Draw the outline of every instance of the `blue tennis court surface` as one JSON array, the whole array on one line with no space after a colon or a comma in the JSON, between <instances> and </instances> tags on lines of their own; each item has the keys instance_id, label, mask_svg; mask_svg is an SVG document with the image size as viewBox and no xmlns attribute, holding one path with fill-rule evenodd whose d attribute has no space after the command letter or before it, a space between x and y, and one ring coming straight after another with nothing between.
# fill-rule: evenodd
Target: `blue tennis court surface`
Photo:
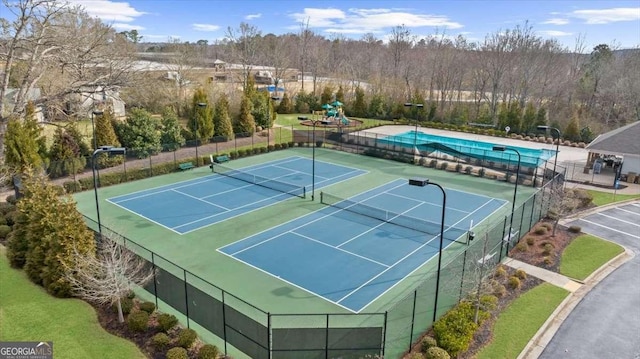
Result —
<instances>
[{"instance_id":1,"label":"blue tennis court surface","mask_svg":"<svg viewBox=\"0 0 640 359\"><path fill-rule=\"evenodd\" d=\"M180 234L184 234L218 222L292 198L293 192L286 193L234 178L217 174L207 176L111 198L108 201L155 223ZM312 160L302 157L289 157L281 160L264 163L259 165L241 168L243 177L257 176L258 178L279 181L277 188L286 187L299 188L301 192L294 195L300 195L312 182ZM315 160L315 188L318 189L365 173L365 171Z\"/></svg>"},{"instance_id":2,"label":"blue tennis court surface","mask_svg":"<svg viewBox=\"0 0 640 359\"><path fill-rule=\"evenodd\" d=\"M407 180L397 180L374 189L333 205L221 248L220 251L238 260L354 312L359 312L438 253L443 193L434 186L417 187L408 185ZM475 226L507 203L506 201L454 190L446 189L447 197L444 246L449 245L467 232L472 221ZM380 221L381 216L387 216L389 221Z\"/></svg>"}]
</instances>

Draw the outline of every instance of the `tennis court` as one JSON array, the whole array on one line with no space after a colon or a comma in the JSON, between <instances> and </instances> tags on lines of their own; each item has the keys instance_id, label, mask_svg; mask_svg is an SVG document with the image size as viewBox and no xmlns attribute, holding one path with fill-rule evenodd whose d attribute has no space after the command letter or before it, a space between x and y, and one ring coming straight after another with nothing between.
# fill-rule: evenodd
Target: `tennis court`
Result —
<instances>
[{"instance_id":1,"label":"tennis court","mask_svg":"<svg viewBox=\"0 0 640 359\"><path fill-rule=\"evenodd\" d=\"M163 227L180 234L185 234L202 228L295 197L305 197L306 188L312 185L312 160L302 157L290 157L240 169L229 168L216 164L212 167L216 173L207 176L109 198L107 201ZM366 171L315 160L315 188L319 189L366 173Z\"/></svg>"},{"instance_id":2,"label":"tennis court","mask_svg":"<svg viewBox=\"0 0 640 359\"><path fill-rule=\"evenodd\" d=\"M442 205L442 194L436 186L417 187L409 185L407 180L398 179L345 200L325 193L321 194L322 202L329 205L319 210L218 249L221 252L252 267L354 312L359 312L435 256L438 252ZM508 201L446 188L447 198L444 243L447 246L465 237L470 229L500 209Z\"/></svg>"}]
</instances>

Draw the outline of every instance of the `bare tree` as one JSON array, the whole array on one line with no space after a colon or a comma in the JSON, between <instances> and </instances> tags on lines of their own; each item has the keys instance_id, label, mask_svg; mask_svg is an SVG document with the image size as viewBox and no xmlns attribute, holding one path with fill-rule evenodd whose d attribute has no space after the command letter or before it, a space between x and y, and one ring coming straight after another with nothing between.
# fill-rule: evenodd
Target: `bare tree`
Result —
<instances>
[{"instance_id":1,"label":"bare tree","mask_svg":"<svg viewBox=\"0 0 640 359\"><path fill-rule=\"evenodd\" d=\"M545 187L543 198L546 198L548 211L546 216L554 221L552 236L555 236L557 226L560 220L573 212L582 206L591 202L591 200L585 190L566 188L560 183L555 183L555 182Z\"/></svg>"},{"instance_id":2,"label":"bare tree","mask_svg":"<svg viewBox=\"0 0 640 359\"><path fill-rule=\"evenodd\" d=\"M121 300L136 287L144 285L154 278L154 270L149 268L146 261L134 253L119 244L113 239L103 236L96 256L83 254L76 251L75 256L75 261L65 275L76 295L88 301L100 304L117 305L119 322L124 322Z\"/></svg>"},{"instance_id":3,"label":"bare tree","mask_svg":"<svg viewBox=\"0 0 640 359\"><path fill-rule=\"evenodd\" d=\"M252 67L256 65L258 58L259 42L261 33L255 26L242 22L237 30L230 27L228 27L226 35L230 42L233 54L236 60L239 61L242 67L243 87L246 87L248 78L251 74Z\"/></svg>"}]
</instances>

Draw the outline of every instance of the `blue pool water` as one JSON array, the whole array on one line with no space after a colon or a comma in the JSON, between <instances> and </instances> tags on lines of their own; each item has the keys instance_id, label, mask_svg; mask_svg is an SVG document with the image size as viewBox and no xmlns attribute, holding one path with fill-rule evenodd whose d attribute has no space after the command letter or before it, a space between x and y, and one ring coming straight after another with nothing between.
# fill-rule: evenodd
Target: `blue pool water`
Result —
<instances>
[{"instance_id":1,"label":"blue pool water","mask_svg":"<svg viewBox=\"0 0 640 359\"><path fill-rule=\"evenodd\" d=\"M406 148L413 148L415 144L419 150L428 152L439 151L457 157L468 157L501 163L502 162L517 163L518 157L516 153L508 150L503 152L493 150L494 143L427 134L419 131L412 131L377 139L377 141L382 144L398 146ZM522 166L536 167L541 165L556 154L554 150L526 148L515 146L507 146L507 148L511 148L516 150L520 153Z\"/></svg>"}]
</instances>

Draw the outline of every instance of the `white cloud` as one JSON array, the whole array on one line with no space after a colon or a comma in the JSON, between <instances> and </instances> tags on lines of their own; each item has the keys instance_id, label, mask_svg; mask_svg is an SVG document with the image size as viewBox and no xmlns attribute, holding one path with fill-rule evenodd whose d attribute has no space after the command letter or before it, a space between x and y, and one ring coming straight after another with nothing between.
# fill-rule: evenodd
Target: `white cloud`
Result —
<instances>
[{"instance_id":1,"label":"white cloud","mask_svg":"<svg viewBox=\"0 0 640 359\"><path fill-rule=\"evenodd\" d=\"M307 24L311 28L324 28L328 32L351 34L378 33L385 32L388 28L403 25L410 28L417 27L434 27L450 29L454 29L463 28L462 24L450 20L447 16L441 15L423 14L412 12L402 9L390 9L378 8L370 9L352 8L345 12L341 10L330 8L326 9L314 8L305 8L303 12L290 15L297 23Z\"/></svg>"},{"instance_id":2,"label":"white cloud","mask_svg":"<svg viewBox=\"0 0 640 359\"><path fill-rule=\"evenodd\" d=\"M196 31L202 31L209 32L216 31L220 29L220 26L211 24L192 24L192 29Z\"/></svg>"},{"instance_id":3,"label":"white cloud","mask_svg":"<svg viewBox=\"0 0 640 359\"><path fill-rule=\"evenodd\" d=\"M552 18L540 23L543 24L560 25L564 25L569 24L569 20L568 19L560 18Z\"/></svg>"},{"instance_id":4,"label":"white cloud","mask_svg":"<svg viewBox=\"0 0 640 359\"><path fill-rule=\"evenodd\" d=\"M573 33L561 31L553 30L540 30L542 31L537 31L539 34L554 37L558 37L571 36L574 34Z\"/></svg>"},{"instance_id":5,"label":"white cloud","mask_svg":"<svg viewBox=\"0 0 640 359\"><path fill-rule=\"evenodd\" d=\"M640 20L640 7L635 8L621 8L599 9L593 9L577 10L572 12L571 16L584 20L588 24L605 24L615 22L636 21Z\"/></svg>"},{"instance_id":6,"label":"white cloud","mask_svg":"<svg viewBox=\"0 0 640 359\"><path fill-rule=\"evenodd\" d=\"M116 21L121 22L130 22L135 20L136 18L146 14L147 13L139 11L126 2L119 2L108 0L68 0L71 5L81 5L87 13L92 16L97 17L106 22L112 22Z\"/></svg>"},{"instance_id":7,"label":"white cloud","mask_svg":"<svg viewBox=\"0 0 640 359\"><path fill-rule=\"evenodd\" d=\"M112 26L114 29L122 31L138 30L138 31L146 29L142 26L135 25L123 23L113 23Z\"/></svg>"},{"instance_id":8,"label":"white cloud","mask_svg":"<svg viewBox=\"0 0 640 359\"><path fill-rule=\"evenodd\" d=\"M256 13L258 14L250 14L245 16L246 21L247 20L251 20L256 19L261 17L263 15L260 13Z\"/></svg>"}]
</instances>

